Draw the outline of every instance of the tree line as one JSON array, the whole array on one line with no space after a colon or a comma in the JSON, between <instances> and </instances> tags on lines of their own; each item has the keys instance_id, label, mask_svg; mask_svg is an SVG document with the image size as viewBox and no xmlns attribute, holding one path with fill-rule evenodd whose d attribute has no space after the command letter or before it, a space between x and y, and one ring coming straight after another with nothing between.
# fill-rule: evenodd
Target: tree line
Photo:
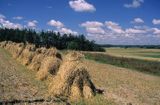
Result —
<instances>
[{"instance_id":1,"label":"tree line","mask_svg":"<svg viewBox=\"0 0 160 105\"><path fill-rule=\"evenodd\" d=\"M51 47L55 47L60 50L67 49L75 50L86 51L105 51L105 50L93 41L86 39L84 35L80 35L64 34L56 33L53 31L46 31L36 32L35 30L31 29L14 29L0 28L0 41L11 41L19 43L21 43L21 42L26 44L27 43L35 44L37 48L38 47L45 47L49 48Z\"/></svg>"},{"instance_id":2,"label":"tree line","mask_svg":"<svg viewBox=\"0 0 160 105\"><path fill-rule=\"evenodd\" d=\"M103 45L99 45L102 47L108 48L113 47L127 48L125 49L129 48L139 48L152 49L160 49L160 45L116 45L107 44Z\"/></svg>"}]
</instances>

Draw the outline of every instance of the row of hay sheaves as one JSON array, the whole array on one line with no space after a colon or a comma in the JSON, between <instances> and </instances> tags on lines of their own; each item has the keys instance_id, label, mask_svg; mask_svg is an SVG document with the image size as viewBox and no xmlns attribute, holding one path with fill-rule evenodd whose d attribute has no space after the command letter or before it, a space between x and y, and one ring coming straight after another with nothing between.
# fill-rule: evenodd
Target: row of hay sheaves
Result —
<instances>
[{"instance_id":1,"label":"row of hay sheaves","mask_svg":"<svg viewBox=\"0 0 160 105\"><path fill-rule=\"evenodd\" d=\"M89 98L95 95L96 93L96 89L90 78L90 77L83 62L83 56L81 53L75 52L71 52L62 57L62 54L59 53L56 48L43 48L45 47L36 48L35 45L29 44L20 43L16 43L9 41L5 41L0 43L0 46L10 52L13 57L14 58L24 65L30 70L32 70L36 71L36 78L40 80L45 80L49 78L51 78L51 80L48 87L48 93L50 97L61 97L61 96L75 99L84 97L85 98Z\"/></svg>"}]
</instances>

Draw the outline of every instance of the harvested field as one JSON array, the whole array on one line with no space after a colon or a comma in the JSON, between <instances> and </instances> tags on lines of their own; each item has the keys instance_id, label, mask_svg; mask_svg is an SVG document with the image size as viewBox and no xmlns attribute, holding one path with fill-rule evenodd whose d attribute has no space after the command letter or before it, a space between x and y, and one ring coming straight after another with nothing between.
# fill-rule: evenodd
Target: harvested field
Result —
<instances>
[{"instance_id":1,"label":"harvested field","mask_svg":"<svg viewBox=\"0 0 160 105\"><path fill-rule=\"evenodd\" d=\"M0 48L0 94L0 105L4 102L8 105L12 104L19 105L25 104L30 105L36 105L34 104L43 105L47 105L45 104L51 105L55 104L56 105L56 102L45 102L45 95L47 92L47 90L48 88L46 83L35 79L35 73L28 70L27 69L27 68L22 65L18 63L13 59L12 58L10 54L3 49ZM66 104L62 102L61 102L61 104ZM57 104L59 105L58 102Z\"/></svg>"},{"instance_id":2,"label":"harvested field","mask_svg":"<svg viewBox=\"0 0 160 105\"><path fill-rule=\"evenodd\" d=\"M126 105L127 103L130 105L129 103L132 103L132 105L159 105L160 103L160 77L146 74L131 70L114 66L107 64L102 64L91 60L87 60L85 63L89 68L89 72L96 86L97 87L105 90L104 96L106 99L107 100L114 100L115 103L116 101L116 105Z\"/></svg>"},{"instance_id":3,"label":"harvested field","mask_svg":"<svg viewBox=\"0 0 160 105\"><path fill-rule=\"evenodd\" d=\"M48 99L49 98L54 99L55 97L58 98L65 97L65 101L72 98L76 99L81 98L90 98L96 95L96 89L93 84L87 71L87 68L85 68L83 63L82 62L82 58L84 61L84 57L83 54L76 52L72 52L68 54L63 58L65 58L62 62L62 58L61 56L55 48L48 48L50 49L42 48L37 48L33 45L28 44L19 51L20 53L18 57L17 55L17 60L23 65L27 67L32 67L37 79L42 80L47 80L51 82L49 88L48 87L49 93L47 96L48 92L45 93ZM17 43L11 42L7 42L6 46L4 46L5 49L10 52L12 56L16 53L17 49L19 49L19 44ZM35 70L35 66L36 68L38 70ZM48 79L46 78L51 77Z\"/></svg>"},{"instance_id":4,"label":"harvested field","mask_svg":"<svg viewBox=\"0 0 160 105\"><path fill-rule=\"evenodd\" d=\"M43 56L42 65L41 63L38 72L35 70L29 70L25 67L20 64L16 63L16 62L6 50L0 48L0 82L1 80L0 89L0 104L4 102L20 104L41 104L45 105L46 104L50 105L55 104L65 104L69 102L74 105L160 105L160 77L139 72L106 64L99 63L91 60L85 60L83 55L81 53L75 52L70 53L63 57L63 60L57 58L55 53L46 53L53 56ZM37 80L36 77L39 73L42 80L50 76L49 80L43 81ZM43 55L47 51L43 50L38 53ZM102 95L96 94L96 92L104 94ZM49 65L54 63L56 65ZM33 62L33 59L30 61Z\"/></svg>"},{"instance_id":5,"label":"harvested field","mask_svg":"<svg viewBox=\"0 0 160 105\"><path fill-rule=\"evenodd\" d=\"M141 59L132 58L122 57L114 56L103 53L98 53L86 52L84 53L87 59L94 60L98 62L101 62L102 63L114 65L120 67L129 68L130 70L134 70L139 71L144 73L148 73L148 74L160 76L160 62L158 61L147 60Z\"/></svg>"},{"instance_id":6,"label":"harvested field","mask_svg":"<svg viewBox=\"0 0 160 105\"><path fill-rule=\"evenodd\" d=\"M160 49L151 49L137 48L106 48L106 54L110 54L109 55L121 57L132 58L147 60L152 61L160 61Z\"/></svg>"}]
</instances>

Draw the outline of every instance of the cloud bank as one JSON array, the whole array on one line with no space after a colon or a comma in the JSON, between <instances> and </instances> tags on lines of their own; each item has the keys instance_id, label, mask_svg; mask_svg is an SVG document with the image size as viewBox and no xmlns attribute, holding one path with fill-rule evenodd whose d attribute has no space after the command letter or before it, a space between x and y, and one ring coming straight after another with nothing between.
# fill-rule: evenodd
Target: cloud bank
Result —
<instances>
[{"instance_id":1,"label":"cloud bank","mask_svg":"<svg viewBox=\"0 0 160 105\"><path fill-rule=\"evenodd\" d=\"M154 28L146 26L145 26L142 24L140 25L127 28L123 28L119 23L111 21L105 21L104 23L97 21L87 21L79 25L84 28L85 28L87 36L90 40L95 40L99 43L105 43L116 44L114 43L121 44L155 44L160 40L160 29L155 27ZM140 19L134 19L136 23L143 23L142 19L138 18Z\"/></svg>"}]
</instances>

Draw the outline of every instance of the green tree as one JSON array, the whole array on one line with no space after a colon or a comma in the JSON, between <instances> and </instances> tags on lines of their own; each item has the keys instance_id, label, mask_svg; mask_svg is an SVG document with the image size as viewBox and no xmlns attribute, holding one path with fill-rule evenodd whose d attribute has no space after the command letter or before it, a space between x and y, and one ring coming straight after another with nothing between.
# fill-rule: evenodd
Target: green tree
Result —
<instances>
[{"instance_id":1,"label":"green tree","mask_svg":"<svg viewBox=\"0 0 160 105\"><path fill-rule=\"evenodd\" d=\"M76 41L72 41L68 43L67 49L78 50L80 49L78 49L79 47L79 46L77 42Z\"/></svg>"}]
</instances>

